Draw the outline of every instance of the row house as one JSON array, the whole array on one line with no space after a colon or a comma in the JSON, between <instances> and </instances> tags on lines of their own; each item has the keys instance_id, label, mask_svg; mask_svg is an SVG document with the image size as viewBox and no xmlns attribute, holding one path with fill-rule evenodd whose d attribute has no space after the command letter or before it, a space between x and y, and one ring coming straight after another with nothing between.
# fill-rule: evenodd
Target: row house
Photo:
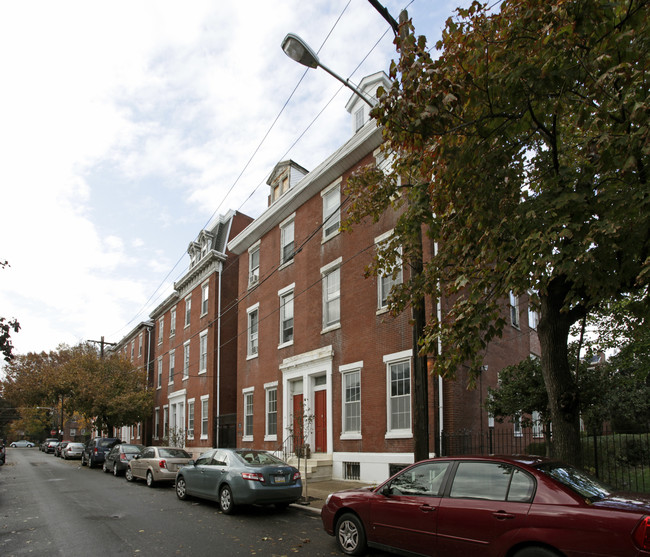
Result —
<instances>
[{"instance_id":1,"label":"row house","mask_svg":"<svg viewBox=\"0 0 650 557\"><path fill-rule=\"evenodd\" d=\"M329 476L339 479L384 480L390 472L413 461L413 339L409 312L394 317L388 312L387 297L394 282L406 279L408 270L405 266L392 276L365 278L364 273L378 245L391 236L398 214L386 213L375 223L369 221L344 234L339 230L346 211L344 187L351 174L362 166L388 164L381 153L382 131L368 116L368 107L354 95L346 106L352 120L352 137L311 172L291 160L278 163L269 177L269 207L228 244L229 250L239 258L239 336L237 362L237 446L302 453L327 467ZM499 368L521 361L531 353L530 330L522 320L526 311L525 299L514 296L504 302L504 311L510 311L511 322L502 339L487 350L478 388L468 392L466 377L460 369L457 382L448 382L428 377L429 428L432 451L440 454L442 434L493 427L483 407L488 385L496 385ZM379 85L389 85L387 76L382 71L362 80L360 88L372 96ZM425 258L434 254L434 244L425 242Z\"/></svg>"}]
</instances>

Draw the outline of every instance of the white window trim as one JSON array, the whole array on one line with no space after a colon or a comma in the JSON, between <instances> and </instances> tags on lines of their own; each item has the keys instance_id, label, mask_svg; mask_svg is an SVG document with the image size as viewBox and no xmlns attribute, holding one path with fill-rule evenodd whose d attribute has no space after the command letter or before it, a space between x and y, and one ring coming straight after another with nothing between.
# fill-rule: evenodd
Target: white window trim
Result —
<instances>
[{"instance_id":1,"label":"white window trim","mask_svg":"<svg viewBox=\"0 0 650 557\"><path fill-rule=\"evenodd\" d=\"M199 338L199 369L198 373L199 375L207 373L208 347L208 342L207 337L208 331L207 329L200 333ZM205 366L206 367L202 368L202 356L201 347L203 338L205 341L205 349L206 347L205 356Z\"/></svg>"},{"instance_id":2,"label":"white window trim","mask_svg":"<svg viewBox=\"0 0 650 557\"><path fill-rule=\"evenodd\" d=\"M185 297L185 309L183 317L184 323L184 328L188 328L191 324L191 312L192 300L192 296L191 294ZM189 313L188 310L188 302L189 304Z\"/></svg>"},{"instance_id":3,"label":"white window trim","mask_svg":"<svg viewBox=\"0 0 650 557\"><path fill-rule=\"evenodd\" d=\"M203 433L203 401L209 401L210 395L204 395L200 397L201 407L200 405L201 410L200 435L200 440L204 440L208 439L209 433L209 427L210 423L209 418L209 403L208 406L208 413L207 418L208 428L208 432ZM196 423L195 425L195 431L196 429Z\"/></svg>"},{"instance_id":4,"label":"white window trim","mask_svg":"<svg viewBox=\"0 0 650 557\"><path fill-rule=\"evenodd\" d=\"M201 311L200 316L202 317L208 314L209 310L209 303L210 293L209 280L205 280L201 285ZM204 294L206 291L207 288L207 298L204 299ZM205 304L205 310L204 307L204 302Z\"/></svg>"},{"instance_id":5,"label":"white window trim","mask_svg":"<svg viewBox=\"0 0 650 557\"><path fill-rule=\"evenodd\" d=\"M341 429L340 440L361 440L362 436L361 429L357 434L356 432L352 433L344 431L343 426L345 418L343 410L345 406L345 393L343 379L346 374L357 371L359 372L361 378L363 367L363 361L352 363L339 366L339 372L341 376ZM361 412L361 419L363 415L363 412Z\"/></svg>"},{"instance_id":6,"label":"white window trim","mask_svg":"<svg viewBox=\"0 0 650 557\"><path fill-rule=\"evenodd\" d=\"M342 310L341 302L342 296L342 283L341 276L339 272L339 289L341 292L339 299L339 310L340 314L338 322L328 326L324 326L325 302L324 290L321 286L321 328L322 326L321 334L327 333L341 328ZM344 258L340 257L320 268L321 280L321 285L325 276L338 268L340 269Z\"/></svg>"},{"instance_id":7,"label":"white window trim","mask_svg":"<svg viewBox=\"0 0 650 557\"><path fill-rule=\"evenodd\" d=\"M187 439L190 440L194 440L196 430L195 409L196 411L195 404L195 398L191 398L186 401L186 407L187 421L186 425ZM191 431L191 436L190 431L189 425L190 421L190 405L194 406L192 413L193 421L193 427Z\"/></svg>"},{"instance_id":8,"label":"white window trim","mask_svg":"<svg viewBox=\"0 0 650 557\"><path fill-rule=\"evenodd\" d=\"M256 358L259 356L260 344L259 340L260 324L259 302L246 309L246 359L248 360ZM251 340L250 335L250 314L255 311L257 311L257 353L250 353Z\"/></svg>"},{"instance_id":9,"label":"white window trim","mask_svg":"<svg viewBox=\"0 0 650 557\"><path fill-rule=\"evenodd\" d=\"M295 257L296 239L295 241L296 234L295 219L296 213L294 213L281 222L278 227L280 235L279 241L280 247L280 264L279 269L282 269L290 265L294 262ZM294 250L293 257L287 261L283 261L283 255L284 247L282 243L282 234L283 228L293 221L294 246Z\"/></svg>"},{"instance_id":10,"label":"white window trim","mask_svg":"<svg viewBox=\"0 0 650 557\"><path fill-rule=\"evenodd\" d=\"M520 315L519 296L512 291L509 291L509 304L510 318L512 327L516 329L520 329ZM513 314L516 317L513 320Z\"/></svg>"},{"instance_id":11,"label":"white window trim","mask_svg":"<svg viewBox=\"0 0 650 557\"><path fill-rule=\"evenodd\" d=\"M156 388L161 390L162 384L162 375L163 373L162 356L157 357L157 379L156 384L157 384Z\"/></svg>"},{"instance_id":12,"label":"white window trim","mask_svg":"<svg viewBox=\"0 0 650 557\"><path fill-rule=\"evenodd\" d=\"M157 440L158 438L159 440L160 420L160 407L155 407L154 410L154 434L153 438Z\"/></svg>"},{"instance_id":13,"label":"white window trim","mask_svg":"<svg viewBox=\"0 0 650 557\"><path fill-rule=\"evenodd\" d=\"M274 435L270 435L267 433L268 429L268 425L267 421L268 417L268 391L274 389L276 390L276 431L279 424L278 420L280 401L278 395L278 380L273 382L267 383L264 385L265 395L265 432L264 441L277 441L277 433Z\"/></svg>"},{"instance_id":14,"label":"white window trim","mask_svg":"<svg viewBox=\"0 0 650 557\"><path fill-rule=\"evenodd\" d=\"M399 439L412 438L413 434L412 430L413 426L413 371L412 350L410 349L396 353L385 355L382 357L386 368L386 412L387 426L390 426L390 414L391 410L390 405L390 383L391 379L390 374L390 364L398 363L401 361L409 359L411 388L410 390L411 412L411 429L408 430L388 429L385 435L385 439Z\"/></svg>"},{"instance_id":15,"label":"white window trim","mask_svg":"<svg viewBox=\"0 0 650 557\"><path fill-rule=\"evenodd\" d=\"M280 310L279 337L279 342L278 349L284 348L290 346L294 344L295 332L295 294L293 299L294 303L294 334L291 340L286 342L282 342L282 306L280 305ZM281 305L282 297L290 292L295 293L295 282L278 291L278 297ZM258 338L259 336L259 315L258 317ZM259 339L258 341L258 353L259 351Z\"/></svg>"},{"instance_id":16,"label":"white window trim","mask_svg":"<svg viewBox=\"0 0 650 557\"><path fill-rule=\"evenodd\" d=\"M260 280L261 254L261 240L259 240L249 247L248 252L248 288L252 288L258 284ZM258 252L258 258L257 277L254 277L252 273L251 262L251 254L256 251Z\"/></svg>"},{"instance_id":17,"label":"white window trim","mask_svg":"<svg viewBox=\"0 0 650 557\"><path fill-rule=\"evenodd\" d=\"M175 334L176 328L177 312L177 308L176 306L170 309L170 335L169 333L170 338L174 336ZM173 315L173 320L172 318Z\"/></svg>"},{"instance_id":18,"label":"white window trim","mask_svg":"<svg viewBox=\"0 0 650 557\"><path fill-rule=\"evenodd\" d=\"M159 331L158 332L158 345L162 344L163 340L164 332L164 316L161 316L158 320Z\"/></svg>"},{"instance_id":19,"label":"white window trim","mask_svg":"<svg viewBox=\"0 0 650 557\"><path fill-rule=\"evenodd\" d=\"M248 394L253 395L255 387L249 387L242 389L243 405L243 429L242 442L250 442L254 440L254 435L245 435L246 427L246 398ZM253 415L253 421L254 419L254 413ZM254 410L254 404L253 407Z\"/></svg>"},{"instance_id":20,"label":"white window trim","mask_svg":"<svg viewBox=\"0 0 650 557\"><path fill-rule=\"evenodd\" d=\"M323 214L322 239L321 243L325 243L336 236L340 234L341 218L341 209L340 205L342 178L341 176L336 181L326 188L321 191L321 196L323 200ZM332 232L328 235L326 233L327 224L325 219L326 219L324 212L325 208L324 206L325 198L329 193L337 188L339 195L339 206L337 210L338 214L339 225L336 231Z\"/></svg>"},{"instance_id":21,"label":"white window trim","mask_svg":"<svg viewBox=\"0 0 650 557\"><path fill-rule=\"evenodd\" d=\"M175 355L176 349L170 349L169 352L169 358L168 367L169 369L168 384L172 384L174 383L174 379L176 375L176 360ZM173 360L174 364L173 373L172 371L171 364Z\"/></svg>"},{"instance_id":22,"label":"white window trim","mask_svg":"<svg viewBox=\"0 0 650 557\"><path fill-rule=\"evenodd\" d=\"M189 369L191 365L191 361L190 340L187 340L183 345L183 363L182 380L185 381L189 379ZM189 357L187 359L187 367L186 364L186 350Z\"/></svg>"}]
</instances>

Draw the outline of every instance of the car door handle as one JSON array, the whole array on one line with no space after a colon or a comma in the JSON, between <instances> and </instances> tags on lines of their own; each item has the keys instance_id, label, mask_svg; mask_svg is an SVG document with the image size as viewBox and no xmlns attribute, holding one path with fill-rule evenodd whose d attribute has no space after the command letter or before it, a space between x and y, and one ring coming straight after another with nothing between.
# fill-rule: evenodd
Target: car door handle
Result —
<instances>
[{"instance_id":1,"label":"car door handle","mask_svg":"<svg viewBox=\"0 0 650 557\"><path fill-rule=\"evenodd\" d=\"M515 515L508 513L504 511L498 511L492 514L498 520L503 520L514 519Z\"/></svg>"},{"instance_id":2,"label":"car door handle","mask_svg":"<svg viewBox=\"0 0 650 557\"><path fill-rule=\"evenodd\" d=\"M428 504L424 504L420 506L419 509L424 512L429 512L437 510L435 509L437 508Z\"/></svg>"}]
</instances>

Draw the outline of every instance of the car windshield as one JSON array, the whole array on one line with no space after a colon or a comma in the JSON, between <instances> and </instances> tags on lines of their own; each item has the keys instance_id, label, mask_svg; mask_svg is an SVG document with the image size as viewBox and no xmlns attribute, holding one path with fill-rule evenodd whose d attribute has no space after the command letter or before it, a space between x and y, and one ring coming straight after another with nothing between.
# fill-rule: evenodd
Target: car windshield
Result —
<instances>
[{"instance_id":1,"label":"car windshield","mask_svg":"<svg viewBox=\"0 0 650 557\"><path fill-rule=\"evenodd\" d=\"M105 438L107 439L101 439L99 442L99 446L102 447L107 448L105 447L110 447L115 444L115 439L111 439Z\"/></svg>"},{"instance_id":2,"label":"car windshield","mask_svg":"<svg viewBox=\"0 0 650 557\"><path fill-rule=\"evenodd\" d=\"M83 449L84 445L81 443L71 443L67 445L67 448L72 449L72 448L79 449Z\"/></svg>"},{"instance_id":3,"label":"car windshield","mask_svg":"<svg viewBox=\"0 0 650 557\"><path fill-rule=\"evenodd\" d=\"M160 457L165 458L191 458L188 452L182 449L169 448L167 449L159 449L159 453Z\"/></svg>"},{"instance_id":4,"label":"car windshield","mask_svg":"<svg viewBox=\"0 0 650 557\"><path fill-rule=\"evenodd\" d=\"M583 497L591 501L597 500L609 496L612 492L610 488L605 484L583 472L571 466L562 464L552 463L539 465L538 469L542 472L558 481Z\"/></svg>"},{"instance_id":5,"label":"car windshield","mask_svg":"<svg viewBox=\"0 0 650 557\"><path fill-rule=\"evenodd\" d=\"M284 462L268 452L263 451L241 450L234 453L248 465L253 466L276 465L287 465Z\"/></svg>"},{"instance_id":6,"label":"car windshield","mask_svg":"<svg viewBox=\"0 0 650 557\"><path fill-rule=\"evenodd\" d=\"M131 454L138 454L142 452L143 446L133 445L123 445L122 448L124 453Z\"/></svg>"}]
</instances>

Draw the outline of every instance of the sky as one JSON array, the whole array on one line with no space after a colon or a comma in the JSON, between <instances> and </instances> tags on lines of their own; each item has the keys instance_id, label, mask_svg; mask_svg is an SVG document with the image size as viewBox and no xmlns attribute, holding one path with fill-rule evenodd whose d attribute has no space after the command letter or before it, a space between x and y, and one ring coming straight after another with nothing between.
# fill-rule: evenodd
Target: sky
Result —
<instances>
[{"instance_id":1,"label":"sky","mask_svg":"<svg viewBox=\"0 0 650 557\"><path fill-rule=\"evenodd\" d=\"M323 64L355 83L378 70L388 71L395 54L392 30L367 0L240 0L236 2L147 0L100 2L60 0L13 1L0 3L0 260L10 264L0 271L0 317L19 319L21 331L11 335L16 353L50 351L63 343L71 345L88 340L120 341L172 292L173 284L189 267L188 246L215 216L235 209L256 218L267 208L267 179L276 163L290 158L307 169L313 169L352 135L350 117L344 108L352 93L321 69L309 70L286 57L280 45L287 32L297 33L317 52ZM416 28L433 46L440 37L445 21L464 0L383 0L395 20L406 6Z\"/></svg>"}]
</instances>

